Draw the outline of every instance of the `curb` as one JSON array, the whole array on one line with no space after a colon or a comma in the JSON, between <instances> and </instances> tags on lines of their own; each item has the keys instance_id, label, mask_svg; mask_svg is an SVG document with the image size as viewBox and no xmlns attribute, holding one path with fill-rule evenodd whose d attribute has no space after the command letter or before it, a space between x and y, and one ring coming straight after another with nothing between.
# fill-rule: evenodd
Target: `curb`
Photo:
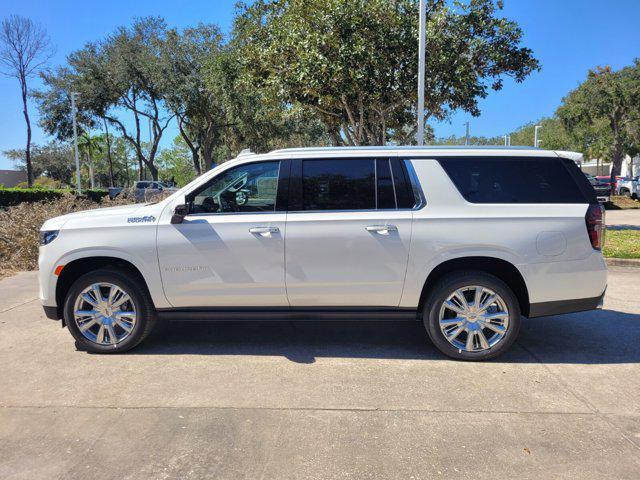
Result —
<instances>
[{"instance_id":1,"label":"curb","mask_svg":"<svg viewBox=\"0 0 640 480\"><path fill-rule=\"evenodd\" d=\"M605 258L606 264L609 266L618 266L633 267L640 268L640 259L633 259L613 258Z\"/></svg>"}]
</instances>

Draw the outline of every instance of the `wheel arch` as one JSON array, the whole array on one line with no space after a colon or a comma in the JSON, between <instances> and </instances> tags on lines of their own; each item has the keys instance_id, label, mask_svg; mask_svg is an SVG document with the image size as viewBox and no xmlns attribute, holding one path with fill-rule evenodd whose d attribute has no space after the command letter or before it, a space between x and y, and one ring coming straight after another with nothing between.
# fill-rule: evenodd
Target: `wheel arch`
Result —
<instances>
[{"instance_id":1,"label":"wheel arch","mask_svg":"<svg viewBox=\"0 0 640 480\"><path fill-rule=\"evenodd\" d=\"M64 318L63 313L65 298L70 288L76 280L86 273L103 268L111 267L116 269L120 272L130 275L146 289L149 294L149 289L146 281L140 270L132 263L127 260L121 258L109 256L90 256L76 259L65 265L60 274L56 283L56 291L55 296L56 300L57 312L59 318Z\"/></svg>"},{"instance_id":2,"label":"wheel arch","mask_svg":"<svg viewBox=\"0 0 640 480\"><path fill-rule=\"evenodd\" d=\"M512 289L518 300L521 312L525 316L529 316L530 306L529 294L524 278L516 266L509 262L500 258L484 256L472 256L470 257L460 257L444 261L431 270L423 286L420 296L418 308L418 312L422 312L424 305L429 293L440 279L453 272L464 271L479 271L493 275L503 281Z\"/></svg>"}]
</instances>

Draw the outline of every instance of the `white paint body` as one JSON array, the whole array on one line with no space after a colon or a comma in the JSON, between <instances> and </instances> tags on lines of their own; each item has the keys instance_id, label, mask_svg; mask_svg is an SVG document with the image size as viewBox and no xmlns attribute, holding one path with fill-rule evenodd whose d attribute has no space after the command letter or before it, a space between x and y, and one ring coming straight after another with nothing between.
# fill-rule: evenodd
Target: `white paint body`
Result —
<instances>
[{"instance_id":1,"label":"white paint body","mask_svg":"<svg viewBox=\"0 0 640 480\"><path fill-rule=\"evenodd\" d=\"M557 156L555 152L536 150L493 149L371 149L291 149L260 155L246 155L214 168L160 203L87 211L49 219L41 230L59 230L58 238L40 249L40 296L44 306L56 306L56 267L81 258L112 256L130 262L140 271L147 284L156 308L215 307L386 307L416 308L428 274L444 260L474 256L499 258L513 264L524 277L531 303L599 297L606 288L606 267L601 252L592 248L585 227L586 204L471 204L464 199L438 162L424 156ZM411 161L426 201L419 209L409 210L355 212L219 213L188 215L182 224L169 223L175 207L185 202L185 196L215 176L240 163L293 158L377 157L423 157ZM363 228L370 225L395 225L398 232L373 234ZM253 227L277 227L278 231L264 236L248 232ZM147 217L145 222L129 223L133 218Z\"/></svg>"}]
</instances>

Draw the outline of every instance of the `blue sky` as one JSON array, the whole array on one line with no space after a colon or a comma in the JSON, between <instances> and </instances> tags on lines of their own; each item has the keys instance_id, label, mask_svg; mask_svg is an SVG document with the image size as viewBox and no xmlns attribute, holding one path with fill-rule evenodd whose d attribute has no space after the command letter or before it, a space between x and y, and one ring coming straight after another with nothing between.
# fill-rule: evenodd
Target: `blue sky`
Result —
<instances>
[{"instance_id":1,"label":"blue sky","mask_svg":"<svg viewBox=\"0 0 640 480\"><path fill-rule=\"evenodd\" d=\"M589 68L599 65L610 65L616 69L631 63L635 57L640 57L640 0L505 0L503 15L518 22L524 31L523 44L532 49L542 65L542 71L534 74L522 84L507 81L501 91L492 93L480 103L482 114L476 119L463 112L455 113L450 122L435 124L436 136L463 135L465 121L471 121L471 135L495 136L506 133L525 123L553 113L564 95L584 79ZM27 16L44 25L57 49L51 63L52 67L64 63L66 55L91 41L103 38L120 25L129 24L135 16L162 15L170 26L184 27L202 22L218 24L227 32L233 17L235 0L196 1L134 0L112 0L104 2L70 1L0 0L0 19L12 13ZM0 151L24 147L26 133L21 108L18 83L14 78L0 77ZM33 141L40 144L48 139L36 124ZM178 131L175 127L168 131L163 144L168 146ZM0 155L0 168L12 168L12 163ZM33 123L37 124L37 110L31 105ZM37 89L38 81L34 78L30 86Z\"/></svg>"}]
</instances>

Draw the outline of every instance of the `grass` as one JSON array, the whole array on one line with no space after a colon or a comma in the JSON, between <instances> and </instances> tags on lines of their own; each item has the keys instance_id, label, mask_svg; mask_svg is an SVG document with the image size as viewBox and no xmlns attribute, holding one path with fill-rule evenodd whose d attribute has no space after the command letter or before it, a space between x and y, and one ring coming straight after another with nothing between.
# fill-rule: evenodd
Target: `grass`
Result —
<instances>
[{"instance_id":1,"label":"grass","mask_svg":"<svg viewBox=\"0 0 640 480\"><path fill-rule=\"evenodd\" d=\"M603 251L605 257L633 259L640 259L640 230L607 230L605 234L605 243Z\"/></svg>"},{"instance_id":2,"label":"grass","mask_svg":"<svg viewBox=\"0 0 640 480\"><path fill-rule=\"evenodd\" d=\"M605 210L617 210L636 209L640 209L640 201L632 199L626 196L613 196L610 203L605 204Z\"/></svg>"}]
</instances>

